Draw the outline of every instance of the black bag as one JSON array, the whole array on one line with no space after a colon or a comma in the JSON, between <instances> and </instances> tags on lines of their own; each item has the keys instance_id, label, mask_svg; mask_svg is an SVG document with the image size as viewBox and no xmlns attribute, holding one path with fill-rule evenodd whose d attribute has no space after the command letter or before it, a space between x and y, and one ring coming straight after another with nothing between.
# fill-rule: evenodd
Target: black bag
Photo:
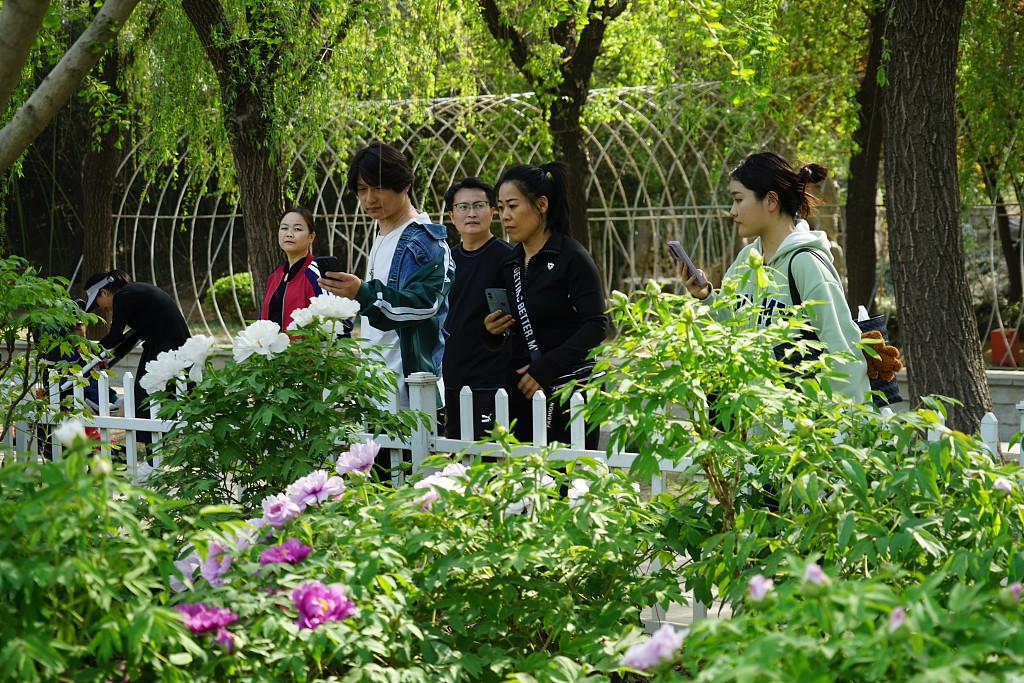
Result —
<instances>
[{"instance_id":1,"label":"black bag","mask_svg":"<svg viewBox=\"0 0 1024 683\"><path fill-rule=\"evenodd\" d=\"M881 339L881 343L874 344L874 349L882 358L894 363L895 369L888 373L878 367L877 359L864 352L869 365L868 373L873 402L880 407L903 401L894 372L902 368L898 349L888 344L889 338L885 318L879 315L863 320L853 319L861 331L862 339L868 338ZM810 253L827 266L831 267L816 249L802 248L796 251L790 259L787 273L792 306L798 306L803 302L792 276L792 263L795 256L801 253ZM796 364L806 359L816 357L817 353L805 354L801 355L794 352L786 358L786 362ZM792 345L781 345L775 348L776 359L782 360L786 355L787 350ZM804 334L804 339L817 340L817 334L807 330ZM881 396L873 392L881 392Z\"/></svg>"}]
</instances>

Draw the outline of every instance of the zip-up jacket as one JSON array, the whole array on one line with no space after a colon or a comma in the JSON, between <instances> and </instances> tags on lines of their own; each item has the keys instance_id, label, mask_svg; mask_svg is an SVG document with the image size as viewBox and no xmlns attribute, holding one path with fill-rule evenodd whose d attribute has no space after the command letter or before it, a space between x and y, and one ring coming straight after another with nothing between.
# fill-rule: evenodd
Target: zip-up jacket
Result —
<instances>
[{"instance_id":1,"label":"zip-up jacket","mask_svg":"<svg viewBox=\"0 0 1024 683\"><path fill-rule=\"evenodd\" d=\"M430 372L440 377L444 344L443 325L448 312L447 297L454 275L454 265L446 240L448 231L440 224L413 222L405 227L397 245L386 282L374 279L362 282L356 295L362 313L372 326L380 330L397 330L404 376L416 372Z\"/></svg>"},{"instance_id":2,"label":"zip-up jacket","mask_svg":"<svg viewBox=\"0 0 1024 683\"><path fill-rule=\"evenodd\" d=\"M317 281L320 276L320 272L311 252L306 257L298 275L290 280L286 285L282 306L282 318L281 327L282 331L286 330L292 321L292 314L295 310L308 307L311 299L324 293ZM268 277L260 315L260 319L269 320L269 304L272 296L279 286L289 269L288 262L281 262Z\"/></svg>"},{"instance_id":3,"label":"zip-up jacket","mask_svg":"<svg viewBox=\"0 0 1024 683\"><path fill-rule=\"evenodd\" d=\"M525 250L522 244L517 244L502 266L503 281L517 322L511 329L508 337L484 334L483 339L490 348L499 348L508 340L514 362L521 361L520 366L530 363L529 374L548 391L584 364L590 351L604 341L608 327L604 294L597 268L591 256L579 242L561 233L555 232L524 269ZM516 287L514 269L517 263L523 273L522 296L539 353L529 353L522 329L523 320L517 309Z\"/></svg>"}]
</instances>

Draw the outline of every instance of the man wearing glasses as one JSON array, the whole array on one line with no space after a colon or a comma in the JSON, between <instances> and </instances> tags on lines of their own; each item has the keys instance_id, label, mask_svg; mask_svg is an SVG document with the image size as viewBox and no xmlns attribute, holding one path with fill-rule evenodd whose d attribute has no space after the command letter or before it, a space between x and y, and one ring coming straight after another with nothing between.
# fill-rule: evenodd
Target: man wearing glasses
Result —
<instances>
[{"instance_id":1,"label":"man wearing glasses","mask_svg":"<svg viewBox=\"0 0 1024 683\"><path fill-rule=\"evenodd\" d=\"M480 339L484 331L483 320L490 313L484 291L490 287L501 287L501 264L508 259L512 246L490 233L490 226L495 208L495 195L492 186L479 178L469 177L452 185L444 194L444 210L459 233L461 240L452 250L457 273L449 294L449 313L444 326L449 336L446 341L442 366L445 390L446 437L461 438L460 392L465 385L473 389L473 439L480 439L494 428L494 396L505 380L509 358L507 350L495 352L485 348Z\"/></svg>"}]
</instances>

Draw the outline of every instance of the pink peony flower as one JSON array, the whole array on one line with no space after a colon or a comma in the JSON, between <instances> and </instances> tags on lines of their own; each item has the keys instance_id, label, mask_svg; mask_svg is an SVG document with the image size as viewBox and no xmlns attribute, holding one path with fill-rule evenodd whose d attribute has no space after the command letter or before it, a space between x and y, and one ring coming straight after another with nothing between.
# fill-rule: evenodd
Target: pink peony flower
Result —
<instances>
[{"instance_id":1,"label":"pink peony flower","mask_svg":"<svg viewBox=\"0 0 1024 683\"><path fill-rule=\"evenodd\" d=\"M203 633L218 629L237 619L237 615L225 608L215 607L201 602L196 603L185 603L177 605L175 609L186 616L186 627L194 633Z\"/></svg>"},{"instance_id":2,"label":"pink peony flower","mask_svg":"<svg viewBox=\"0 0 1024 683\"><path fill-rule=\"evenodd\" d=\"M315 629L320 625L329 621L339 621L353 614L355 610L355 604L347 599L341 586L336 584L331 586L326 586L320 582L316 581L301 584L292 591L291 597L299 614L297 624L298 628Z\"/></svg>"},{"instance_id":3,"label":"pink peony flower","mask_svg":"<svg viewBox=\"0 0 1024 683\"><path fill-rule=\"evenodd\" d=\"M352 472L366 472L371 469L381 446L368 438L364 443L353 444L348 451L339 455L336 465L336 472L341 475Z\"/></svg>"},{"instance_id":4,"label":"pink peony flower","mask_svg":"<svg viewBox=\"0 0 1024 683\"><path fill-rule=\"evenodd\" d=\"M301 511L300 507L286 494L281 493L273 496L268 496L263 500L262 505L264 512L264 519L268 525L278 528L282 526L289 520L299 515Z\"/></svg>"},{"instance_id":5,"label":"pink peony flower","mask_svg":"<svg viewBox=\"0 0 1024 683\"><path fill-rule=\"evenodd\" d=\"M901 606L896 606L890 614L888 629L889 633L893 633L902 626L906 618L906 610Z\"/></svg>"},{"instance_id":6,"label":"pink peony flower","mask_svg":"<svg viewBox=\"0 0 1024 683\"><path fill-rule=\"evenodd\" d=\"M200 567L200 573L211 585L218 586L222 585L226 582L220 578L223 574L227 572L232 563L233 557L226 552L227 548L216 542L211 542L208 547L206 558Z\"/></svg>"},{"instance_id":7,"label":"pink peony flower","mask_svg":"<svg viewBox=\"0 0 1024 683\"><path fill-rule=\"evenodd\" d=\"M774 584L772 580L766 578L759 573L752 577L748 583L748 595L753 602L760 602L764 600L767 595L773 588Z\"/></svg>"},{"instance_id":8,"label":"pink peony flower","mask_svg":"<svg viewBox=\"0 0 1024 683\"><path fill-rule=\"evenodd\" d=\"M803 577L803 582L819 586L827 585L831 583L831 580L821 567L815 563L810 563L806 568Z\"/></svg>"},{"instance_id":9,"label":"pink peony flower","mask_svg":"<svg viewBox=\"0 0 1024 683\"><path fill-rule=\"evenodd\" d=\"M1024 587L1021 582L1015 582L1007 586L1009 590L1014 597L1015 600L1019 601L1024 590Z\"/></svg>"},{"instance_id":10,"label":"pink peony flower","mask_svg":"<svg viewBox=\"0 0 1024 683\"><path fill-rule=\"evenodd\" d=\"M426 493L417 500L424 511L428 510L431 503L439 498L438 490L442 489L458 491L462 492L465 488L465 483L458 481L459 477L454 477L445 476L439 473L435 473L415 483L413 488L423 488L428 489Z\"/></svg>"},{"instance_id":11,"label":"pink peony flower","mask_svg":"<svg viewBox=\"0 0 1024 683\"><path fill-rule=\"evenodd\" d=\"M999 477L994 481L991 487L993 491L1008 494L1012 492L1012 486L1011 482L1004 478Z\"/></svg>"},{"instance_id":12,"label":"pink peony flower","mask_svg":"<svg viewBox=\"0 0 1024 683\"><path fill-rule=\"evenodd\" d=\"M315 505L329 498L340 496L346 489L343 480L337 476L331 476L324 470L313 471L308 475L297 480L287 487L286 494L298 507L300 511L311 505Z\"/></svg>"},{"instance_id":13,"label":"pink peony flower","mask_svg":"<svg viewBox=\"0 0 1024 683\"><path fill-rule=\"evenodd\" d=\"M259 565L263 565L275 563L285 563L296 564L304 559L312 552L313 548L302 543L297 539L293 538L289 538L279 545L268 547L261 552L259 558Z\"/></svg>"},{"instance_id":14,"label":"pink peony flower","mask_svg":"<svg viewBox=\"0 0 1024 683\"><path fill-rule=\"evenodd\" d=\"M661 663L671 661L680 647L689 630L685 629L677 633L670 624L666 624L656 631L647 642L631 646L624 654L620 665L637 670L645 670L656 666Z\"/></svg>"}]
</instances>

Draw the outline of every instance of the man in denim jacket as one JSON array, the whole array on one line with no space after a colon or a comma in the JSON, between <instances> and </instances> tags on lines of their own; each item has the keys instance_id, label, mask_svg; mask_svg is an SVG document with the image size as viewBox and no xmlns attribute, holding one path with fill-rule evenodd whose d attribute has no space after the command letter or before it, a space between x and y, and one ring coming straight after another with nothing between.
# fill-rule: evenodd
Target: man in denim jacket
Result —
<instances>
[{"instance_id":1,"label":"man in denim jacket","mask_svg":"<svg viewBox=\"0 0 1024 683\"><path fill-rule=\"evenodd\" d=\"M356 152L351 161L346 186L356 194L362 208L377 223L377 233L371 248L364 279L349 273L326 272L319 281L322 289L357 301L361 306L361 335L365 346L372 346L381 352L387 365L397 373L399 384L398 408L410 405L404 378L413 372L430 372L440 377L444 344L443 325L448 312L447 297L454 274L454 264L446 239L446 227L431 223L428 215L417 210L412 199L413 171L403 154L390 145L375 142Z\"/></svg>"}]
</instances>

